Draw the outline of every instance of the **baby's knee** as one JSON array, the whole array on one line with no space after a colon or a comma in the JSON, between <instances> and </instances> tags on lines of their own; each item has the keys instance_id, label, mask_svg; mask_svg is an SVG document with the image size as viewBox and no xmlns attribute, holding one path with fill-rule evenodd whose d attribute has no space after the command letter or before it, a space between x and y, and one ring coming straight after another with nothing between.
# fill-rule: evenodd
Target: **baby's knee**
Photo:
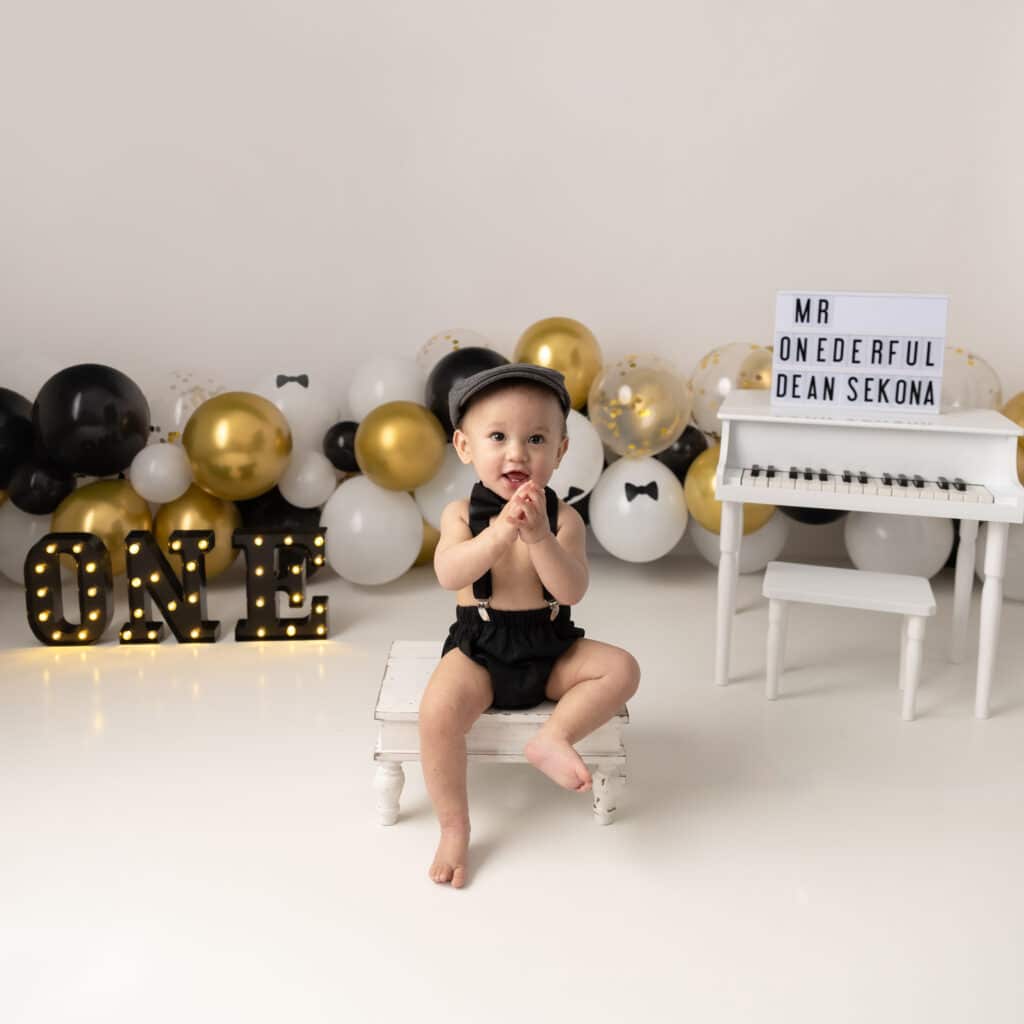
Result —
<instances>
[{"instance_id":1,"label":"baby's knee","mask_svg":"<svg viewBox=\"0 0 1024 1024\"><path fill-rule=\"evenodd\" d=\"M626 698L635 694L638 688L640 679L640 667L635 657L627 651L620 649L616 649L615 675L620 680Z\"/></svg>"},{"instance_id":2,"label":"baby's knee","mask_svg":"<svg viewBox=\"0 0 1024 1024\"><path fill-rule=\"evenodd\" d=\"M437 735L466 733L479 713L473 708L469 707L464 700L450 694L432 693L429 689L421 701L419 712L419 726L421 734Z\"/></svg>"}]
</instances>

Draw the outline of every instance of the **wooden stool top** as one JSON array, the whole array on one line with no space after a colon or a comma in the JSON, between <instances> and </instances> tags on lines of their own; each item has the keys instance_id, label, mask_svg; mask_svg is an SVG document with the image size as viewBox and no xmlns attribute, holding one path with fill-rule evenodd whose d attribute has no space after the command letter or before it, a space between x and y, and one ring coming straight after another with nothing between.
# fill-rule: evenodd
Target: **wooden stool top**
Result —
<instances>
[{"instance_id":1,"label":"wooden stool top","mask_svg":"<svg viewBox=\"0 0 1024 1024\"><path fill-rule=\"evenodd\" d=\"M937 607L928 579L916 576L775 561L768 564L765 572L762 594L772 599L837 606L921 616L932 616Z\"/></svg>"}]
</instances>

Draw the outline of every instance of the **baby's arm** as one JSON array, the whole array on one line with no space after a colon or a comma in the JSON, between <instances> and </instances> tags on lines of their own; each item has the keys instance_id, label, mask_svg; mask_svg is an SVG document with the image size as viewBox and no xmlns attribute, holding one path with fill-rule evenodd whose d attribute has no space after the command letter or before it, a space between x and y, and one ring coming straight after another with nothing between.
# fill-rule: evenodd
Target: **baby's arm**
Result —
<instances>
[{"instance_id":1,"label":"baby's arm","mask_svg":"<svg viewBox=\"0 0 1024 1024\"><path fill-rule=\"evenodd\" d=\"M585 549L585 525L579 514L568 505L560 503L556 535L548 530L539 541L529 544L528 550L541 582L559 603L569 605L578 604L587 590L589 578ZM534 499L539 511L543 506L540 500ZM542 512L538 518L538 527L544 517Z\"/></svg>"},{"instance_id":2,"label":"baby's arm","mask_svg":"<svg viewBox=\"0 0 1024 1024\"><path fill-rule=\"evenodd\" d=\"M489 570L516 539L518 529L510 520L508 507L486 528L474 537L466 520L468 504L465 500L449 503L442 513L440 537L434 556L434 569L439 582L444 589L457 591L471 584Z\"/></svg>"}]
</instances>

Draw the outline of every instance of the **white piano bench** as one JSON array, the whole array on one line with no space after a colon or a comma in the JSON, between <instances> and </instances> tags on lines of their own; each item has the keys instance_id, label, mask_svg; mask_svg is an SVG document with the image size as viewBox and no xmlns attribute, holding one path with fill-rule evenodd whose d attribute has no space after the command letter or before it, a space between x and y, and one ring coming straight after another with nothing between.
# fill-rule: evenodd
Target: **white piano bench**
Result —
<instances>
[{"instance_id":1,"label":"white piano bench","mask_svg":"<svg viewBox=\"0 0 1024 1024\"><path fill-rule=\"evenodd\" d=\"M378 727L377 744L374 754L378 820L381 825L395 825L399 815L399 801L405 778L403 763L421 760L418 721L420 701L430 677L440 658L441 642L398 641L392 644L373 715ZM534 708L518 711L488 709L466 734L467 760L473 763L527 764L523 751L526 743L549 717L556 704L547 701ZM614 820L618 795L626 777L626 755L622 732L630 720L625 705L613 719L576 744L576 750L591 770L593 781L593 812L596 823L604 825Z\"/></svg>"},{"instance_id":2,"label":"white piano bench","mask_svg":"<svg viewBox=\"0 0 1024 1024\"><path fill-rule=\"evenodd\" d=\"M926 620L935 613L936 605L930 583L923 577L771 561L766 568L762 592L769 600L769 619L766 660L766 697L774 700L778 694L781 680L789 606L793 602L817 604L901 614L903 618L898 681L902 694L902 718L909 721L914 719L917 684L919 679Z\"/></svg>"}]
</instances>

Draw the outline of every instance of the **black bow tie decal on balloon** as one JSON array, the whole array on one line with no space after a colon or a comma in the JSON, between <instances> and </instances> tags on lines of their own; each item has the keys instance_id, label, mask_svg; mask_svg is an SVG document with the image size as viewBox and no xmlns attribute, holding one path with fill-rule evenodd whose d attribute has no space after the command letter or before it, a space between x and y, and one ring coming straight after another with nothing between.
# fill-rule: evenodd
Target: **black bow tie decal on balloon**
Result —
<instances>
[{"instance_id":1,"label":"black bow tie decal on balloon","mask_svg":"<svg viewBox=\"0 0 1024 1024\"><path fill-rule=\"evenodd\" d=\"M655 501L658 499L658 487L656 481L652 481L643 486L636 486L628 482L624 483L627 501L632 502L638 495L645 494Z\"/></svg>"},{"instance_id":2,"label":"black bow tie decal on balloon","mask_svg":"<svg viewBox=\"0 0 1024 1024\"><path fill-rule=\"evenodd\" d=\"M289 382L294 382L307 389L309 384L309 379L307 374L302 374L296 376L278 375L276 379L276 385L279 389Z\"/></svg>"},{"instance_id":3,"label":"black bow tie decal on balloon","mask_svg":"<svg viewBox=\"0 0 1024 1024\"><path fill-rule=\"evenodd\" d=\"M569 487L565 499L566 503L572 503L575 498L584 494L583 490L573 485Z\"/></svg>"}]
</instances>

